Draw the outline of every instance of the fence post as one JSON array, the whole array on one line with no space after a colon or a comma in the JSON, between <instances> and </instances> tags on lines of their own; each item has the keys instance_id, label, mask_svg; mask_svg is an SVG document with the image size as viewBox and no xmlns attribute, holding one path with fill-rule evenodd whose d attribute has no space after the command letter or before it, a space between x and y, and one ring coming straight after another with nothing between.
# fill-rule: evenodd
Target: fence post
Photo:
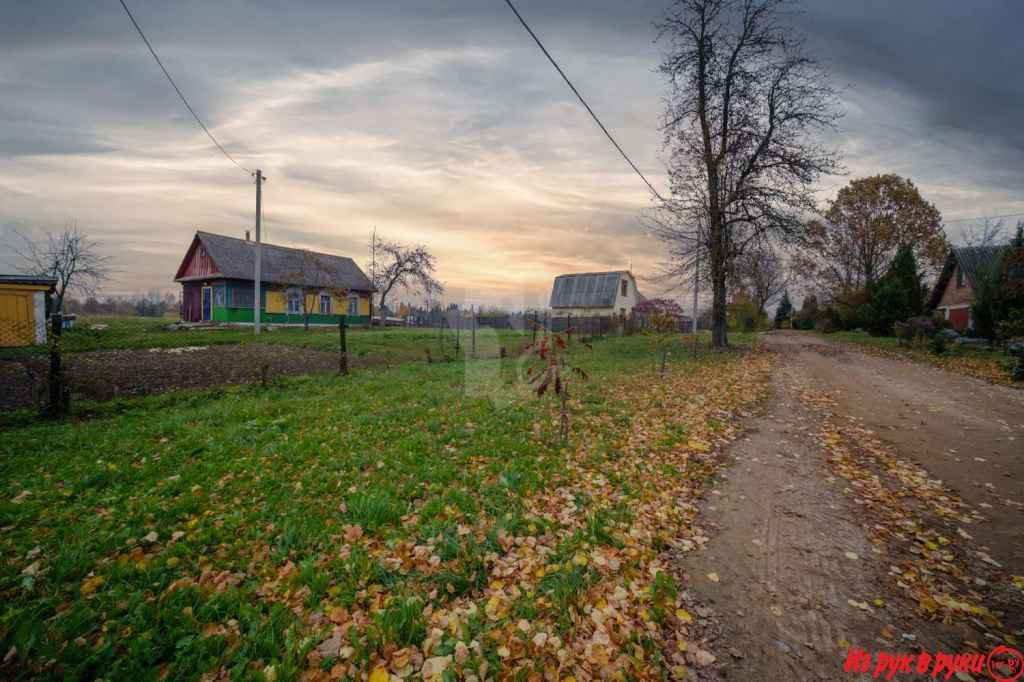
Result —
<instances>
[{"instance_id":1,"label":"fence post","mask_svg":"<svg viewBox=\"0 0 1024 682\"><path fill-rule=\"evenodd\" d=\"M566 320L566 328L567 346L571 346L571 313L568 313Z\"/></svg>"},{"instance_id":2,"label":"fence post","mask_svg":"<svg viewBox=\"0 0 1024 682\"><path fill-rule=\"evenodd\" d=\"M532 338L531 343L534 344L536 343L536 337L538 322L538 314L536 310L534 314L534 319L532 327Z\"/></svg>"},{"instance_id":3,"label":"fence post","mask_svg":"<svg viewBox=\"0 0 1024 682\"><path fill-rule=\"evenodd\" d=\"M61 417L66 414L68 406L67 396L65 392L61 353L61 338L63 326L63 315L59 311L51 316L51 333L49 341L49 405L48 410L51 417Z\"/></svg>"},{"instance_id":4,"label":"fence post","mask_svg":"<svg viewBox=\"0 0 1024 682\"><path fill-rule=\"evenodd\" d=\"M347 315L341 315L339 321L339 349L340 353L339 360L339 374L345 376L349 375L347 345Z\"/></svg>"},{"instance_id":5,"label":"fence post","mask_svg":"<svg viewBox=\"0 0 1024 682\"><path fill-rule=\"evenodd\" d=\"M477 317L479 312L471 305L472 323L472 345L471 354L475 359L476 353L476 342L475 344L476 330L478 321Z\"/></svg>"},{"instance_id":6,"label":"fence post","mask_svg":"<svg viewBox=\"0 0 1024 682\"><path fill-rule=\"evenodd\" d=\"M456 333L455 352L457 357L460 350L461 322L461 309L456 308Z\"/></svg>"}]
</instances>

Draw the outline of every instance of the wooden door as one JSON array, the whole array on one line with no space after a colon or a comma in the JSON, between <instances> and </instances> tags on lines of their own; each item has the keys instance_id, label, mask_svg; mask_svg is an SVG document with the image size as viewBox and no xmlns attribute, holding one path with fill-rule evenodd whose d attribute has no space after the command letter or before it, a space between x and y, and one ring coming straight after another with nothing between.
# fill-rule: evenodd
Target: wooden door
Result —
<instances>
[{"instance_id":1,"label":"wooden door","mask_svg":"<svg viewBox=\"0 0 1024 682\"><path fill-rule=\"evenodd\" d=\"M212 317L212 287L202 287L202 300L201 304L202 310L202 321L210 321Z\"/></svg>"}]
</instances>

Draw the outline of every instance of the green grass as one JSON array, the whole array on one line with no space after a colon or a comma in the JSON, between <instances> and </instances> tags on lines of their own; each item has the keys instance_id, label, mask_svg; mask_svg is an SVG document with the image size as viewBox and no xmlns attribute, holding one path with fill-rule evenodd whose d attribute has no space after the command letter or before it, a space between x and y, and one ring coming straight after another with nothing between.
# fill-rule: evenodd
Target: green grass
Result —
<instances>
[{"instance_id":1,"label":"green grass","mask_svg":"<svg viewBox=\"0 0 1024 682\"><path fill-rule=\"evenodd\" d=\"M365 614L365 620L347 630L348 664L365 665L385 650L422 643L429 629L423 611L479 598L493 579L494 556L507 536L558 539L560 523L539 513L529 500L576 479L558 439L552 401L529 397L513 383L516 359L464 363L408 364L383 372L290 379L270 388L237 387L178 398L173 394L122 402L118 412L96 419L55 424L41 421L0 432L0 650L16 652L0 675L15 679L152 679L158 674L186 680L220 669L237 678L262 677L271 667L278 680L297 677L328 630L322 615L338 608ZM573 440L588 443L587 466L614 480L626 496L615 502L582 494L576 497L582 524L557 541L551 561L566 564L545 574L535 595L523 595L503 619L532 617L554 605L563 628L571 626L570 612L599 574L573 558L598 546L621 550L632 516L628 496L655 489L617 467L637 406L609 393L625 378L657 364L644 337L599 340L591 352L574 346L575 361L591 373L591 381L573 388L578 398ZM733 355L706 354L696 362L680 351L669 358L674 372L736 361ZM653 589L659 617L674 588L664 575ZM481 375L495 376L498 388L485 396L465 389ZM461 624L465 636L495 624L482 615L481 611ZM367 331L367 346L418 332ZM675 427L651 448L686 436L687 428ZM455 644L447 634L438 651L451 651ZM487 660L500 663L487 639ZM600 427L582 434L587 419Z\"/></svg>"},{"instance_id":2,"label":"green grass","mask_svg":"<svg viewBox=\"0 0 1024 682\"><path fill-rule=\"evenodd\" d=\"M278 344L334 352L338 350L339 334L337 327L312 327L307 331L300 327L281 327L265 329L258 338L250 327L216 326L171 331L166 327L174 321L167 318L118 317L86 317L78 317L74 327L62 334L63 347L68 352L163 348L255 343ZM429 347L434 357L440 357L441 353L454 354L456 330L445 330L442 341L438 330L421 328L390 328L380 329L350 328L347 334L349 353L356 357L369 356L390 362L424 358L424 350ZM497 355L497 345L505 345L511 354L526 344L529 335L513 330L493 330L477 329L478 353ZM0 349L0 359L46 353L45 346ZM459 331L460 349L467 352L472 346L472 333L468 328ZM90 327L99 324L106 325L107 329L95 330Z\"/></svg>"},{"instance_id":3,"label":"green grass","mask_svg":"<svg viewBox=\"0 0 1024 682\"><path fill-rule=\"evenodd\" d=\"M951 343L946 345L946 353L937 356L924 344L901 345L896 337L882 337L872 336L866 332L842 331L826 335L825 338L838 342L852 343L880 353L897 356L934 365L955 372L977 377L994 383L1013 384L1011 374L1013 359L999 350L964 348Z\"/></svg>"}]
</instances>

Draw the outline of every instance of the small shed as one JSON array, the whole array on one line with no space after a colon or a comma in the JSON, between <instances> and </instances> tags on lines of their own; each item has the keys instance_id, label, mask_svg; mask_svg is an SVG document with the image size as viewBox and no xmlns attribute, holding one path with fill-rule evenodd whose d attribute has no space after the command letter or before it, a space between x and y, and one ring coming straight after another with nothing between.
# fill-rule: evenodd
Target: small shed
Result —
<instances>
[{"instance_id":1,"label":"small shed","mask_svg":"<svg viewBox=\"0 0 1024 682\"><path fill-rule=\"evenodd\" d=\"M47 339L47 328L46 323L50 297L56 285L56 280L50 278L18 275L0 275L0 346L7 347L36 345L45 343Z\"/></svg>"},{"instance_id":2,"label":"small shed","mask_svg":"<svg viewBox=\"0 0 1024 682\"><path fill-rule=\"evenodd\" d=\"M622 271L579 273L560 275L554 279L550 301L550 307L560 315L607 317L631 314L634 307L643 297L639 294L634 276L629 270Z\"/></svg>"}]
</instances>

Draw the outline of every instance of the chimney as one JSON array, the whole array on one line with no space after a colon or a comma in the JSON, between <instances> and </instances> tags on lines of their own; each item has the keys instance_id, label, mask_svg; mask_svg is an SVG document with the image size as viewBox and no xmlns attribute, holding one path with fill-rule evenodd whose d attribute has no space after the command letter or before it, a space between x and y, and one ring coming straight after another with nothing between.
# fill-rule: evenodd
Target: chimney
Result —
<instances>
[{"instance_id":1,"label":"chimney","mask_svg":"<svg viewBox=\"0 0 1024 682\"><path fill-rule=\"evenodd\" d=\"M247 242L250 241L250 232L251 231L247 230L245 232L245 239Z\"/></svg>"}]
</instances>

